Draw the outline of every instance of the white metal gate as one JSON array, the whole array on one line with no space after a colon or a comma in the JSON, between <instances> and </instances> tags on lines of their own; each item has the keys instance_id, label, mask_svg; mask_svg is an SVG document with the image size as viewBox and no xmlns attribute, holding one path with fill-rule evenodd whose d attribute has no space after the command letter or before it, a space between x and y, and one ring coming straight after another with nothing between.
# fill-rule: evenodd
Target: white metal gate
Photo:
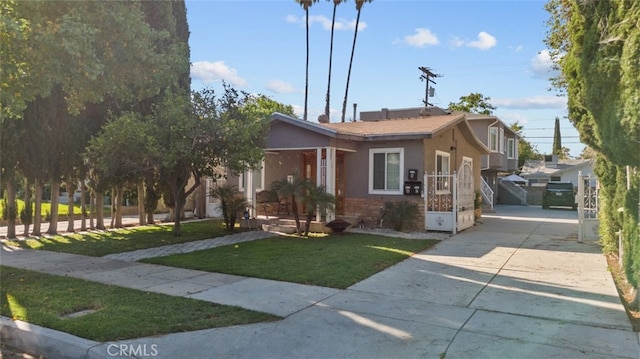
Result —
<instances>
[{"instance_id":1,"label":"white metal gate","mask_svg":"<svg viewBox=\"0 0 640 359\"><path fill-rule=\"evenodd\" d=\"M593 176L584 176L580 171L578 178L578 192L577 196L578 204L578 217L579 221L578 226L578 241L581 242L585 240L599 240L598 203L598 189L599 185L597 179Z\"/></svg>"},{"instance_id":2,"label":"white metal gate","mask_svg":"<svg viewBox=\"0 0 640 359\"><path fill-rule=\"evenodd\" d=\"M461 231L474 225L474 204L475 196L473 178L473 172L472 159L464 157L458 172L457 197L457 230Z\"/></svg>"},{"instance_id":3,"label":"white metal gate","mask_svg":"<svg viewBox=\"0 0 640 359\"><path fill-rule=\"evenodd\" d=\"M430 175L425 173L424 178L425 188L424 192L425 210L425 230L447 231L455 234L460 231L474 225L474 201L475 195L473 181L472 160L465 157L458 173L448 174L435 173Z\"/></svg>"}]
</instances>

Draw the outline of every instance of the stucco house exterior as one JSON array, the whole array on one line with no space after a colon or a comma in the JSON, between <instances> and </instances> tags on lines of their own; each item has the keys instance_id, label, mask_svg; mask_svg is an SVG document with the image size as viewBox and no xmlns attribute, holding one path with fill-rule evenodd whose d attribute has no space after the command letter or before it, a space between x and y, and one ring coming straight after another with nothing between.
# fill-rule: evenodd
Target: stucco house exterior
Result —
<instances>
[{"instance_id":1,"label":"stucco house exterior","mask_svg":"<svg viewBox=\"0 0 640 359\"><path fill-rule=\"evenodd\" d=\"M373 226L380 218L380 210L386 201L408 200L416 203L420 211L420 218L412 228L428 229L426 218L430 209L451 210L450 206L433 206L434 196L429 197L429 189L424 180L431 181L432 193L450 197L455 194L444 178L427 179L426 174L450 175L462 168L467 168L467 181L458 192L473 196L480 190L480 178L482 157L490 154L489 149L476 138L464 114L425 114L393 119L362 116L360 121L341 123L315 123L276 113L272 117L268 134L265 159L261 169L242 174L238 177L231 176L228 180L241 184L241 189L249 202L256 203L256 193L269 188L272 182L285 179L296 171L305 178L325 187L327 191L335 195L337 201L335 211L331 213L317 213L317 219L328 221L340 217L354 223L358 222ZM470 209L468 205L462 209L474 211L472 203Z\"/></svg>"},{"instance_id":2,"label":"stucco house exterior","mask_svg":"<svg viewBox=\"0 0 640 359\"><path fill-rule=\"evenodd\" d=\"M421 107L413 107L414 108L390 109L384 108L378 111L361 112L361 120L386 118L390 119L424 115L463 114L474 134L481 143L491 151L487 154L482 156L480 164L481 176L485 186L481 191L485 199L485 203L493 204L497 201L499 185L498 179L502 174L518 172L518 144L519 136L507 125L496 116L453 111L452 112L436 107L425 108Z\"/></svg>"}]
</instances>

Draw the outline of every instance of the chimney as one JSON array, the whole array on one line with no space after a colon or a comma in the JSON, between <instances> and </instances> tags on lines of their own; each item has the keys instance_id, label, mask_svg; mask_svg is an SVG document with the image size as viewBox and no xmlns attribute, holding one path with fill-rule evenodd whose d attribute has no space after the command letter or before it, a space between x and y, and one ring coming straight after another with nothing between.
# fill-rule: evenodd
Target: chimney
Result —
<instances>
[{"instance_id":1,"label":"chimney","mask_svg":"<svg viewBox=\"0 0 640 359\"><path fill-rule=\"evenodd\" d=\"M357 103L353 103L353 113L352 122L356 122L357 120L356 116L357 112Z\"/></svg>"},{"instance_id":2,"label":"chimney","mask_svg":"<svg viewBox=\"0 0 640 359\"><path fill-rule=\"evenodd\" d=\"M385 120L389 118L389 109L387 108L382 108L381 111L381 119Z\"/></svg>"}]
</instances>

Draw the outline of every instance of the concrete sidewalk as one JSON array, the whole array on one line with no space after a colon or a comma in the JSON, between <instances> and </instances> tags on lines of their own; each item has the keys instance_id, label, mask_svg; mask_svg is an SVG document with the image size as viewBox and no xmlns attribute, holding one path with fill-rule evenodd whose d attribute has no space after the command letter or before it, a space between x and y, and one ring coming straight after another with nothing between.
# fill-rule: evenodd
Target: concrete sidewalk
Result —
<instances>
[{"instance_id":1,"label":"concrete sidewalk","mask_svg":"<svg viewBox=\"0 0 640 359\"><path fill-rule=\"evenodd\" d=\"M344 290L332 289L164 267L104 258L90 258L65 254L2 249L2 264L57 274L76 276L106 283L242 306L284 316L283 321L205 330L109 343L98 343L81 340L81 357L113 357L113 348L154 348L155 358L229 358L544 358L639 358L638 334L633 332L597 243L576 243L577 216L575 211L543 210L539 207L497 206L497 213L483 216L483 223L441 242L433 248L404 261ZM17 333L25 338L50 340L52 331L40 328L25 330L11 329L24 324L2 319L3 339L6 332ZM67 334L56 332L60 344L79 339ZM59 350L75 346L50 344Z\"/></svg>"}]
</instances>

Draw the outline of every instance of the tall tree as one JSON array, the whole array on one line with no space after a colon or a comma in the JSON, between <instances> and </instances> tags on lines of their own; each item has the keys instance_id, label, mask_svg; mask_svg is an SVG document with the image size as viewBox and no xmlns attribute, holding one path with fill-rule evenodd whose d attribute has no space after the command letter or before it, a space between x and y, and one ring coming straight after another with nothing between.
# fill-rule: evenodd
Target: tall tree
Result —
<instances>
[{"instance_id":1,"label":"tall tree","mask_svg":"<svg viewBox=\"0 0 640 359\"><path fill-rule=\"evenodd\" d=\"M558 117L556 117L555 120L554 135L553 139L552 154L554 154L560 156L562 155L561 132L560 134L560 121Z\"/></svg>"},{"instance_id":2,"label":"tall tree","mask_svg":"<svg viewBox=\"0 0 640 359\"><path fill-rule=\"evenodd\" d=\"M306 52L305 75L305 94L304 105L303 120L306 121L308 120L308 98L309 76L309 60L310 54L309 31L309 8L311 5L320 0L296 0L303 8L305 12L306 41Z\"/></svg>"},{"instance_id":3,"label":"tall tree","mask_svg":"<svg viewBox=\"0 0 640 359\"><path fill-rule=\"evenodd\" d=\"M557 84L567 90L568 98L569 118L579 132L581 141L604 155L616 164L637 166L640 161L640 120L637 115L640 110L640 104L637 100L640 95L640 64L637 60L637 55L640 44L640 29L637 25L640 20L640 2L620 0L578 2L557 0L550 3L551 17L549 23L556 26L550 29L546 42L554 51L566 54L560 58L554 59L562 71L563 80Z\"/></svg>"},{"instance_id":4,"label":"tall tree","mask_svg":"<svg viewBox=\"0 0 640 359\"><path fill-rule=\"evenodd\" d=\"M460 101L456 103L450 102L447 108L451 111L458 111L475 113L477 114L492 115L496 107L490 104L490 97L485 96L480 93L470 93L469 95L460 97Z\"/></svg>"},{"instance_id":5,"label":"tall tree","mask_svg":"<svg viewBox=\"0 0 640 359\"><path fill-rule=\"evenodd\" d=\"M334 39L335 19L338 5L347 0L327 0L329 1L333 1L333 6L332 19L330 41L329 61L328 68L328 73L327 90L325 104L325 115L328 122L330 118L330 89L331 85L332 63L333 47Z\"/></svg>"},{"instance_id":6,"label":"tall tree","mask_svg":"<svg viewBox=\"0 0 640 359\"><path fill-rule=\"evenodd\" d=\"M345 95L343 101L341 116L341 122L345 122L346 109L347 105L348 97L349 86L351 73L355 50L356 43L361 12L362 7L365 2L371 2L374 0L355 0L357 14L352 45L350 58L345 89ZM353 120L355 121L355 117Z\"/></svg>"}]
</instances>

